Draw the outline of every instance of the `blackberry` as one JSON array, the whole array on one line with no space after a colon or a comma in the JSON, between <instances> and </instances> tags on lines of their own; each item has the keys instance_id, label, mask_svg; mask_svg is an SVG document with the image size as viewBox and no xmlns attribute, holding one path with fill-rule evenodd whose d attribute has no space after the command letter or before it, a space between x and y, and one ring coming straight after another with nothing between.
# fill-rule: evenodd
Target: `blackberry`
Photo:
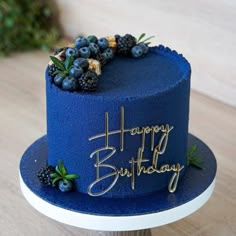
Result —
<instances>
[{"instance_id":1,"label":"blackberry","mask_svg":"<svg viewBox=\"0 0 236 236\"><path fill-rule=\"evenodd\" d=\"M108 59L105 54L101 53L99 53L97 54L95 59L99 61L101 64L101 66L103 66L107 63Z\"/></svg>"},{"instance_id":2,"label":"blackberry","mask_svg":"<svg viewBox=\"0 0 236 236\"><path fill-rule=\"evenodd\" d=\"M126 34L126 35L122 37L120 36L116 36L117 44L117 54L126 56L130 55L131 49L133 47L136 45L136 40L132 35L128 34Z\"/></svg>"},{"instance_id":3,"label":"blackberry","mask_svg":"<svg viewBox=\"0 0 236 236\"><path fill-rule=\"evenodd\" d=\"M117 34L113 37L115 37L116 41L120 38L122 37L118 34Z\"/></svg>"},{"instance_id":4,"label":"blackberry","mask_svg":"<svg viewBox=\"0 0 236 236\"><path fill-rule=\"evenodd\" d=\"M52 181L51 174L55 172L55 168L54 167L49 165L50 166L43 167L40 169L37 175L38 178L41 183L47 186L53 186Z\"/></svg>"},{"instance_id":5,"label":"blackberry","mask_svg":"<svg viewBox=\"0 0 236 236\"><path fill-rule=\"evenodd\" d=\"M98 76L93 70L89 70L81 76L78 80L80 87L83 91L94 91L96 90L99 77Z\"/></svg>"},{"instance_id":6,"label":"blackberry","mask_svg":"<svg viewBox=\"0 0 236 236\"><path fill-rule=\"evenodd\" d=\"M56 75L53 75L58 69L55 64L53 64L49 66L48 74L50 77L54 77Z\"/></svg>"}]
</instances>

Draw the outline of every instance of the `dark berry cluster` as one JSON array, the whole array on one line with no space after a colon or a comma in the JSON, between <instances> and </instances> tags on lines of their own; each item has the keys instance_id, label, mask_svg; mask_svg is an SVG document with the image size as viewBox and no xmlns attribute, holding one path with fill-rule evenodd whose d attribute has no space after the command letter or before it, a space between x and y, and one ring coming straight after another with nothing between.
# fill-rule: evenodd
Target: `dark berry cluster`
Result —
<instances>
[{"instance_id":1,"label":"dark berry cluster","mask_svg":"<svg viewBox=\"0 0 236 236\"><path fill-rule=\"evenodd\" d=\"M51 173L52 175L55 171L55 168L52 166L45 166L47 167L42 167L39 171L37 175L40 182L45 185L47 186L51 186L53 185L52 182Z\"/></svg>"},{"instance_id":2,"label":"dark berry cluster","mask_svg":"<svg viewBox=\"0 0 236 236\"><path fill-rule=\"evenodd\" d=\"M136 58L146 55L149 49L147 41L151 38L141 41L146 34L142 34L138 39L129 34L122 36L118 35L100 38L99 39L95 36L81 37L77 38L74 45L70 47L56 49L54 55L50 57L51 59L48 72L54 84L66 91L95 91L97 87L102 66L103 66L116 55L129 56Z\"/></svg>"},{"instance_id":3,"label":"dark berry cluster","mask_svg":"<svg viewBox=\"0 0 236 236\"><path fill-rule=\"evenodd\" d=\"M54 167L50 165L41 168L38 172L37 176L40 182L41 183L46 186L54 187L58 187L61 192L67 192L72 190L73 186L73 180L79 177L75 174L68 174L66 169L62 161L59 161L57 166L55 167Z\"/></svg>"}]
</instances>

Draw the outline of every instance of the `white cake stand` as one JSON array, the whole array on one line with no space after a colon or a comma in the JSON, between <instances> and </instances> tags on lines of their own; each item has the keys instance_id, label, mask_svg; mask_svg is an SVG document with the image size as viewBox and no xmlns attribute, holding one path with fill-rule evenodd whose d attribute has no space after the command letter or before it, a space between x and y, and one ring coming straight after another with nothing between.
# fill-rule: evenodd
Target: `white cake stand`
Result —
<instances>
[{"instance_id":1,"label":"white cake stand","mask_svg":"<svg viewBox=\"0 0 236 236\"><path fill-rule=\"evenodd\" d=\"M103 216L84 214L72 211L62 208L56 206L49 203L36 195L31 191L20 177L20 184L22 192L25 197L30 204L37 210L43 214L59 222L74 226L91 230L102 231L111 231L98 234L98 232L88 232L88 235L124 235L129 236L140 235L151 235L149 228L157 227L174 222L183 218L191 214L196 211L206 203L212 194L214 189L215 183L215 178L209 187L200 195L194 199L180 206L162 212L142 215L134 216ZM119 231L131 231L129 232L118 232ZM134 229L140 231L133 231Z\"/></svg>"}]
</instances>

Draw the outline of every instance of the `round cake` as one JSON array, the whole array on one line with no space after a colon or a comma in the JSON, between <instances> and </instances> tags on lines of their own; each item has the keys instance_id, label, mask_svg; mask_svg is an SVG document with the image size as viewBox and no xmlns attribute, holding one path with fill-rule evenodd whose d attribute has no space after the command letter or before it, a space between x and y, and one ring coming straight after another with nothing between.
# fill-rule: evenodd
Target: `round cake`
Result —
<instances>
[{"instance_id":1,"label":"round cake","mask_svg":"<svg viewBox=\"0 0 236 236\"><path fill-rule=\"evenodd\" d=\"M57 166L58 160L63 160L68 172L76 174L80 177L75 180L75 190L93 197L119 198L135 197L155 192L165 188L172 192L176 191L180 176L184 174L187 164L187 146L189 111L190 81L191 70L190 65L182 55L163 46L151 47L145 57L135 58L117 56L105 66L99 79L99 86L95 92L70 92L62 90L52 83L52 79L48 74L48 67L46 73L47 119L48 158L49 165Z\"/></svg>"}]
</instances>

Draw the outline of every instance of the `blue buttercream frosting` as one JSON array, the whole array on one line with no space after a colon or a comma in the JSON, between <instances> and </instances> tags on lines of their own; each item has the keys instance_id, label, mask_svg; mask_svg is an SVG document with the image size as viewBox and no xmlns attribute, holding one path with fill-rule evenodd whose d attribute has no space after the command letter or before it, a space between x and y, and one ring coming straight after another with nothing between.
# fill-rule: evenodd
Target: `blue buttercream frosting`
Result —
<instances>
[{"instance_id":1,"label":"blue buttercream frosting","mask_svg":"<svg viewBox=\"0 0 236 236\"><path fill-rule=\"evenodd\" d=\"M117 57L104 66L97 91L89 93L81 92L64 92L51 83L51 79L46 71L47 115L48 163L55 166L59 160L63 160L68 172L77 174L81 177L75 181L76 190L87 194L90 185L92 193L105 192L101 197L134 197L151 193L167 187L174 172L170 171L162 173L137 174L138 167L134 164L133 174L134 178L118 175L116 171L122 168L132 172L131 158L137 159L138 151L142 142L142 135L131 135L130 128L152 126L160 125L174 127L169 133L165 152L158 157L158 168L166 164L173 165L178 164L185 167L180 173L182 177L186 168L186 162L189 110L190 78L191 72L190 65L184 57L166 47L160 46L151 48L149 52L145 57L138 59L121 57ZM145 137L143 152L143 157L146 161L141 165L147 168L152 166L153 152L151 148L151 131ZM105 133L105 115L107 111L108 132L119 131L118 133L108 136L108 143L104 136L89 140L93 136ZM124 108L124 131L124 149L120 151L121 143L120 129L121 125L121 107ZM156 148L164 133L158 132L155 136L154 144ZM99 156L90 154L101 148L107 149L99 152ZM98 157L100 161L100 168L98 173L95 163ZM94 182L98 176L105 179ZM105 178L105 175L113 173L110 177ZM110 152L115 153L109 157Z\"/></svg>"}]
</instances>

